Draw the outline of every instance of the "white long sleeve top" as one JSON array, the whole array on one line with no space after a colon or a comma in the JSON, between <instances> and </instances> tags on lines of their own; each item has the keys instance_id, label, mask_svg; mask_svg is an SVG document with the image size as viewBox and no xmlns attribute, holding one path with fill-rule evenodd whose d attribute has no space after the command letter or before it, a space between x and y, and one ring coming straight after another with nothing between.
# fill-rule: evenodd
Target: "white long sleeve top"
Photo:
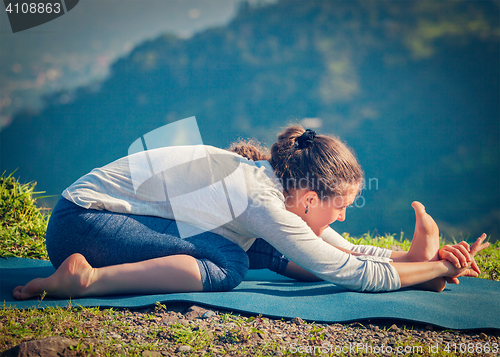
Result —
<instances>
[{"instance_id":1,"label":"white long sleeve top","mask_svg":"<svg viewBox=\"0 0 500 357\"><path fill-rule=\"evenodd\" d=\"M318 237L300 217L286 209L283 189L268 161L252 161L230 152L209 146L197 145L167 147L140 152L117 160L101 168L96 168L76 181L62 193L63 197L86 209L108 210L112 212L154 216L176 220L182 238L207 231L221 235L247 251L257 237L263 238L289 259L322 279L352 290L372 292L398 290L401 285L398 273L390 263L390 250L370 246L354 245L329 227ZM356 256L343 252L333 246L341 247L367 255Z\"/></svg>"}]
</instances>

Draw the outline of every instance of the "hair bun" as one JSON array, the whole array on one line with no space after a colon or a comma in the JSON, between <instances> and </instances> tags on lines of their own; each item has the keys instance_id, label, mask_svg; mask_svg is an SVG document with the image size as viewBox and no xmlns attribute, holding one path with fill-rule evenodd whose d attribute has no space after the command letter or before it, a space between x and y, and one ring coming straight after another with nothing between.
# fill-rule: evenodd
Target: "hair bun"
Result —
<instances>
[{"instance_id":1,"label":"hair bun","mask_svg":"<svg viewBox=\"0 0 500 357\"><path fill-rule=\"evenodd\" d=\"M296 138L295 143L295 147L299 149L304 149L312 146L315 138L316 137L316 133L315 131L310 129L306 129L304 133L300 136Z\"/></svg>"}]
</instances>

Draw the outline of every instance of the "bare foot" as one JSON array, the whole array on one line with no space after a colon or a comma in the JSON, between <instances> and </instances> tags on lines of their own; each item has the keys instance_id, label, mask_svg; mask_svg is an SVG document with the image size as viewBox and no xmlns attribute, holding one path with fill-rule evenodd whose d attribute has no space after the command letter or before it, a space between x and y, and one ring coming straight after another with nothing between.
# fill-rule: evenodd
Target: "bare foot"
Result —
<instances>
[{"instance_id":1,"label":"bare foot","mask_svg":"<svg viewBox=\"0 0 500 357\"><path fill-rule=\"evenodd\" d=\"M415 201L411 204L415 211L416 219L415 230L411 246L407 254L402 257L401 261L412 262L422 262L439 260L439 229L436 223L430 215L426 213L425 208L420 202ZM414 286L423 290L435 291L439 292L445 289L447 279L443 277L439 277L426 282Z\"/></svg>"},{"instance_id":2,"label":"bare foot","mask_svg":"<svg viewBox=\"0 0 500 357\"><path fill-rule=\"evenodd\" d=\"M415 211L416 219L415 230L411 246L408 252L405 256L405 260L409 262L422 262L439 260L438 250L439 252L439 229L436 223L430 215L426 213L425 208L420 202L415 201L411 204Z\"/></svg>"},{"instance_id":3,"label":"bare foot","mask_svg":"<svg viewBox=\"0 0 500 357\"><path fill-rule=\"evenodd\" d=\"M91 283L94 272L94 268L88 263L83 255L76 253L66 259L56 271L54 274L47 278L38 278L29 282L24 286L18 286L13 291L13 297L18 300L24 300L41 295L45 292L47 296L62 298L74 298L84 296L86 289Z\"/></svg>"}]
</instances>

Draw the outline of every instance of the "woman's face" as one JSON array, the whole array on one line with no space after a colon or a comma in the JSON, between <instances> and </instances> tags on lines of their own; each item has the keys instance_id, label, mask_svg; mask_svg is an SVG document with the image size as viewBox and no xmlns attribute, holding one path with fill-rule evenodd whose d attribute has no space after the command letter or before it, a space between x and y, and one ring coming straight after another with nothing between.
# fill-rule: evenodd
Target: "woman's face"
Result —
<instances>
[{"instance_id":1,"label":"woman's face","mask_svg":"<svg viewBox=\"0 0 500 357\"><path fill-rule=\"evenodd\" d=\"M336 221L344 221L346 218L346 208L351 205L352 205L356 197L356 193L348 196L337 196L331 199L319 200L319 203L317 207L310 207L309 212L305 214L307 221L306 222L313 231L318 236L322 234L323 230L327 228L330 224Z\"/></svg>"},{"instance_id":2,"label":"woman's face","mask_svg":"<svg viewBox=\"0 0 500 357\"><path fill-rule=\"evenodd\" d=\"M346 208L354 203L356 196L356 192L345 196L328 197L321 201L315 191L306 191L304 192L296 191L295 204L287 205L287 209L301 217L317 236L321 235L324 230L332 223L336 221L344 221L346 218Z\"/></svg>"}]
</instances>

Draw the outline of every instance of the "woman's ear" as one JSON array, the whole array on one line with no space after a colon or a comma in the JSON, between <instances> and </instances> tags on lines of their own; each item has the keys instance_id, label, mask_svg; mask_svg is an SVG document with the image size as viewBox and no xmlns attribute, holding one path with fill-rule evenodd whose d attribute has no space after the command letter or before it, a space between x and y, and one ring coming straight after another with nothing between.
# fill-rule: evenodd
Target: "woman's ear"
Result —
<instances>
[{"instance_id":1,"label":"woman's ear","mask_svg":"<svg viewBox=\"0 0 500 357\"><path fill-rule=\"evenodd\" d=\"M319 202L319 198L316 192L312 191L309 191L303 195L301 199L302 202L305 207L315 207Z\"/></svg>"}]
</instances>

